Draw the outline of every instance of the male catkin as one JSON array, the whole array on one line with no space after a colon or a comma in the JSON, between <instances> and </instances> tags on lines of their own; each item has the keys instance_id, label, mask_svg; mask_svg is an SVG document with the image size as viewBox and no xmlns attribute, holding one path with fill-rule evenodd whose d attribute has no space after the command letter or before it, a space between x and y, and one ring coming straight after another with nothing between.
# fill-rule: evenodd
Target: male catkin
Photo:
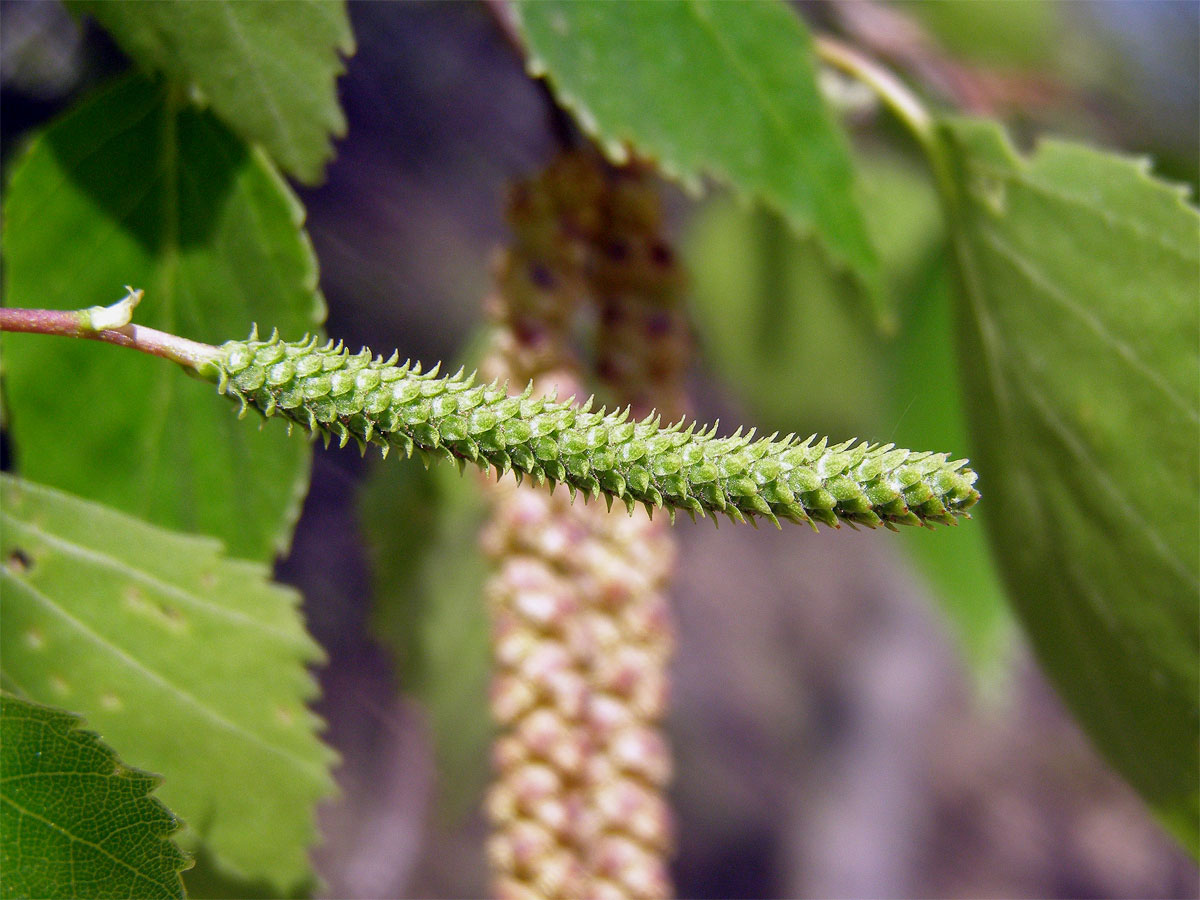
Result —
<instances>
[{"instance_id":1,"label":"male catkin","mask_svg":"<svg viewBox=\"0 0 1200 900\"><path fill-rule=\"evenodd\" d=\"M753 432L720 438L696 424L662 427L656 417L630 422L627 410L608 413L530 394L510 398L502 384L476 384L474 374L445 377L361 351L357 354L311 339L290 344L274 336L264 341L252 339L225 343L212 371L221 391L268 417L279 416L345 444L352 439L431 457L443 457L566 486L573 492L622 500L631 511L639 501L650 510L661 507L691 514L724 513L738 522L758 515L778 524L779 517L810 524L879 526L951 524L977 501L976 475L963 460L948 461L946 455L848 441L830 447L825 439L754 439Z\"/></svg>"}]
</instances>

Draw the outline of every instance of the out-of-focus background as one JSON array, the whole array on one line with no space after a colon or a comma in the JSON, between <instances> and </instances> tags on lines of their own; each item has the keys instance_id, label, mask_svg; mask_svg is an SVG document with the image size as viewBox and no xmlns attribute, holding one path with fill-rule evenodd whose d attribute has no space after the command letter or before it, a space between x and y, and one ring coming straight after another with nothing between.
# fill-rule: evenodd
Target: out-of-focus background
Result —
<instances>
[{"instance_id":1,"label":"out-of-focus background","mask_svg":"<svg viewBox=\"0 0 1200 900\"><path fill-rule=\"evenodd\" d=\"M681 519L678 574L673 593L678 632L670 731L676 756L677 892L683 897L1195 897L1198 871L1088 745L1036 668L1004 606L982 542L947 533L903 535L695 525ZM488 771L480 675L486 663L485 620L468 590L475 571L471 514L431 514L430 503L470 505L457 485L398 462L318 450L314 480L290 557L279 563L279 577L303 590L310 629L331 655L321 677L328 740L342 753L341 796L325 806L316 860L330 897L467 897L486 893L479 795ZM505 186L545 164L560 136L547 92L525 74L520 57L484 3L351 3L358 48L338 86L350 127L323 186L301 191L320 264L331 336L428 361L468 358L490 282L489 260L505 240ZM889 119L842 84L878 244L903 326L894 341L880 337L809 246L767 214L740 206L714 188L701 200L664 185L676 243L690 267L697 356L691 387L699 418L956 450L961 429L947 330L949 276L940 262L941 221L920 161ZM884 58L935 102L1005 119L1023 146L1047 132L1154 157L1159 174L1196 186L1200 5L1188 2L802 3L800 14ZM33 129L127 64L100 30L75 20L56 1L0 3L4 165ZM442 650L432 672L393 667L392 652L416 626ZM383 589L389 608L373 608L373 565L402 570L423 619ZM254 886L224 883L201 862L189 883L194 896L246 896ZM370 543L363 519L381 517L412 532L401 550ZM395 486L395 507L379 510L379 478ZM355 498L366 482L376 498L366 516ZM430 715L414 693L439 705L436 746Z\"/></svg>"}]
</instances>

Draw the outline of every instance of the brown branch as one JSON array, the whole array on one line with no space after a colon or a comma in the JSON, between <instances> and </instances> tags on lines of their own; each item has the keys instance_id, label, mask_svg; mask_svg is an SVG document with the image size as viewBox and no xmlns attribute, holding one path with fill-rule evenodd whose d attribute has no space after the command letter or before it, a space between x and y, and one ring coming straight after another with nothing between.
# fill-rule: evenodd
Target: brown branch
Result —
<instances>
[{"instance_id":1,"label":"brown branch","mask_svg":"<svg viewBox=\"0 0 1200 900\"><path fill-rule=\"evenodd\" d=\"M144 326L127 324L112 328L94 328L92 324L98 310L114 309L110 307L70 311L62 310L11 308L0 308L0 331L54 335L100 341L125 347L173 361L205 375L208 364L220 358L221 352L217 347L184 338Z\"/></svg>"}]
</instances>

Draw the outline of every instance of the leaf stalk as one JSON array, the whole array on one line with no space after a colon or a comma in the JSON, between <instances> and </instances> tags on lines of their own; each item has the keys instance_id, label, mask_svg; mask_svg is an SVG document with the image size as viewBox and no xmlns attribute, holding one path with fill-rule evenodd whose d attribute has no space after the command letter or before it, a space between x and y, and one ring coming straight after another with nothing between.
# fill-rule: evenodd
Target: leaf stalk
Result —
<instances>
[{"instance_id":1,"label":"leaf stalk","mask_svg":"<svg viewBox=\"0 0 1200 900\"><path fill-rule=\"evenodd\" d=\"M825 63L860 81L874 91L887 108L907 127L926 154L948 215L952 217L956 191L945 151L935 132L936 120L918 96L893 73L885 67L853 47L827 35L817 35L814 42L818 57Z\"/></svg>"}]
</instances>

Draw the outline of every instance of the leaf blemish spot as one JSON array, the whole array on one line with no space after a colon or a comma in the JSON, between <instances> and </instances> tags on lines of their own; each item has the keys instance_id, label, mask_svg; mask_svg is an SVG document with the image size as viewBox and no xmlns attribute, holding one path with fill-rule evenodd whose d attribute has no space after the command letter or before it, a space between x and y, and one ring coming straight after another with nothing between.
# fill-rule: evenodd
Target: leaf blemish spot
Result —
<instances>
[{"instance_id":1,"label":"leaf blemish spot","mask_svg":"<svg viewBox=\"0 0 1200 900\"><path fill-rule=\"evenodd\" d=\"M187 625L187 620L181 611L176 607L164 604L159 604L158 611L165 625L171 630L176 632L184 630Z\"/></svg>"},{"instance_id":2,"label":"leaf blemish spot","mask_svg":"<svg viewBox=\"0 0 1200 900\"><path fill-rule=\"evenodd\" d=\"M135 610L144 611L148 605L141 590L137 586L130 585L125 588L123 595L126 605Z\"/></svg>"},{"instance_id":3,"label":"leaf blemish spot","mask_svg":"<svg viewBox=\"0 0 1200 900\"><path fill-rule=\"evenodd\" d=\"M49 685L52 690L60 696L67 696L72 692L69 684L65 679L58 675L54 675L49 677Z\"/></svg>"},{"instance_id":4,"label":"leaf blemish spot","mask_svg":"<svg viewBox=\"0 0 1200 900\"><path fill-rule=\"evenodd\" d=\"M25 574L31 569L33 562L30 556L22 549L18 547L14 547L9 553L6 559L6 566L15 574Z\"/></svg>"},{"instance_id":5,"label":"leaf blemish spot","mask_svg":"<svg viewBox=\"0 0 1200 900\"><path fill-rule=\"evenodd\" d=\"M33 650L42 650L45 646L45 639L41 632L35 628L31 628L25 632L24 636L26 645Z\"/></svg>"},{"instance_id":6,"label":"leaf blemish spot","mask_svg":"<svg viewBox=\"0 0 1200 900\"><path fill-rule=\"evenodd\" d=\"M118 696L111 692L106 692L100 696L99 700L101 707L108 711L120 711L123 707L123 702Z\"/></svg>"},{"instance_id":7,"label":"leaf blemish spot","mask_svg":"<svg viewBox=\"0 0 1200 900\"><path fill-rule=\"evenodd\" d=\"M1007 186L1003 180L989 175L977 174L972 181L972 192L989 211L996 216L1004 216L1007 212Z\"/></svg>"},{"instance_id":8,"label":"leaf blemish spot","mask_svg":"<svg viewBox=\"0 0 1200 900\"><path fill-rule=\"evenodd\" d=\"M156 598L152 600L147 598L141 589L135 585L128 585L122 592L126 605L131 609L139 613L150 616L172 631L177 633L185 629L188 623L183 613L176 607L162 602Z\"/></svg>"}]
</instances>

